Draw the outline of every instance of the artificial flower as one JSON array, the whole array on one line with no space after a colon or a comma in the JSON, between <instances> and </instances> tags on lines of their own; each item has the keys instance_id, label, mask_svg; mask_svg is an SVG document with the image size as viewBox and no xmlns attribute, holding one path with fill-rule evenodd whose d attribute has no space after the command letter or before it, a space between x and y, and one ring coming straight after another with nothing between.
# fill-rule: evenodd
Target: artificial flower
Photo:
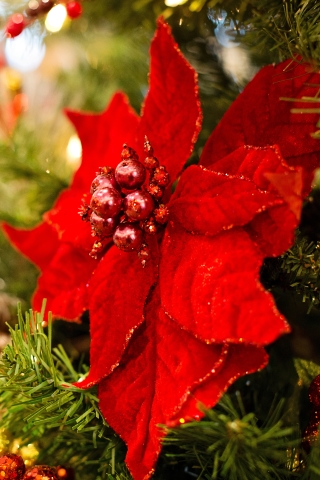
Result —
<instances>
[{"instance_id":1,"label":"artificial flower","mask_svg":"<svg viewBox=\"0 0 320 480\"><path fill-rule=\"evenodd\" d=\"M259 272L265 257L279 255L291 245L300 216L302 192L307 190L315 161L302 166L284 155L286 140L278 147L270 134L263 141L263 134L269 112L263 103L254 106L264 112L259 144L235 130L235 140L229 139L233 132L227 120L223 120L227 133L213 134L202 156L200 166L192 166L180 174L199 133L201 116L195 72L186 62L171 37L169 28L161 19L151 47L150 88L139 119L130 108L122 94L117 94L106 111L100 115L69 113L83 144L83 161L69 189L62 193L54 207L45 215L43 224L28 232L5 227L12 241L43 270L33 302L38 308L41 296L47 296L54 314L70 320L79 318L85 308L90 311L91 337L91 365L88 377L77 385L84 389L99 383L100 407L107 421L128 445L127 464L135 480L145 480L151 476L161 448L162 431L158 424L174 424L201 416L197 407L198 401L212 407L232 382L241 375L258 370L267 363L267 355L264 346L289 330L285 320L277 310L271 294L264 289L259 280ZM90 228L77 217L76 211L83 195L87 194L98 166L116 166L120 159L121 146L125 141L141 155L144 135L147 135L161 164L165 165L173 181L182 174L176 190L170 199L170 187L166 194L170 215L168 224L160 235L147 238L152 257L143 270L136 253L121 252L110 242L105 254L96 261L87 255L91 248ZM301 156L315 151L315 140L303 137L306 145L299 146ZM267 77L283 67L268 67ZM256 131L259 127L246 120L246 124ZM260 79L254 88L259 89Z\"/></svg>"}]
</instances>

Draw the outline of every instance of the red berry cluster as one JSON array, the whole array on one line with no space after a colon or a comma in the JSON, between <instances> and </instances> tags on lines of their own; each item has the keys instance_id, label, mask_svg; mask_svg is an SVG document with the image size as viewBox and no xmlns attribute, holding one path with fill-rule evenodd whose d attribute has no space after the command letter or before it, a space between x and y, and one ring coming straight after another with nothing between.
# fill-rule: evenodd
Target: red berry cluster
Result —
<instances>
[{"instance_id":1,"label":"red berry cluster","mask_svg":"<svg viewBox=\"0 0 320 480\"><path fill-rule=\"evenodd\" d=\"M12 453L8 453L0 457L0 479L3 480L73 480L73 471L60 466L56 467L51 467L44 465L37 465L30 468L26 471L24 462L21 456Z\"/></svg>"},{"instance_id":2,"label":"red berry cluster","mask_svg":"<svg viewBox=\"0 0 320 480\"><path fill-rule=\"evenodd\" d=\"M90 255L95 258L101 253L109 237L113 236L113 241L118 248L126 252L137 251L144 267L149 257L149 252L146 241L146 235L153 235L157 233L160 226L167 222L169 213L167 207L160 203L166 187L170 181L169 175L164 166L159 166L159 162L153 154L153 150L147 137L143 148L147 155L144 160L144 164L139 161L137 153L125 144L121 153L121 161L115 169L108 167L101 167L92 183L90 193L92 194L90 205L84 204L80 212L83 220L90 221L93 236L99 238L94 244Z\"/></svg>"},{"instance_id":3,"label":"red berry cluster","mask_svg":"<svg viewBox=\"0 0 320 480\"><path fill-rule=\"evenodd\" d=\"M25 27L32 23L36 18L48 13L57 3L61 3L54 0L30 0L28 4L24 13L16 13L12 15L9 19L5 30L7 37L16 37L21 34ZM78 18L82 13L82 8L81 4L77 1L70 1L65 4L68 16L72 19Z\"/></svg>"}]
</instances>

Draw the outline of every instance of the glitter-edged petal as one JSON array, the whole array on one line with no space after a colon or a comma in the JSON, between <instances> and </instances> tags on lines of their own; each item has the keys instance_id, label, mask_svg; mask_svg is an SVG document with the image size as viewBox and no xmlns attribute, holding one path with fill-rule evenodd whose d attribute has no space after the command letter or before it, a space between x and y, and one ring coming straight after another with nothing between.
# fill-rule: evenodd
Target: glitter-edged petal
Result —
<instances>
[{"instance_id":1,"label":"glitter-edged petal","mask_svg":"<svg viewBox=\"0 0 320 480\"><path fill-rule=\"evenodd\" d=\"M156 290L146 309L146 322L134 335L122 362L112 375L102 381L99 387L100 408L111 427L121 436L128 446L126 462L135 480L147 480L151 475L161 447L160 443L163 433L158 426L171 420L182 406L195 386L199 385L214 368L220 369L224 363L223 345L208 345L196 339L173 322L160 309ZM214 394L213 403L217 400Z\"/></svg>"},{"instance_id":2,"label":"glitter-edged petal","mask_svg":"<svg viewBox=\"0 0 320 480\"><path fill-rule=\"evenodd\" d=\"M147 135L161 164L165 165L173 182L189 157L199 133L201 126L202 115L198 92L197 76L194 70L182 55L172 36L170 27L160 18L156 34L151 45L150 88L143 107L141 122L139 129L138 144L142 145L144 136Z\"/></svg>"},{"instance_id":3,"label":"glitter-edged petal","mask_svg":"<svg viewBox=\"0 0 320 480\"><path fill-rule=\"evenodd\" d=\"M202 165L207 166L217 162L241 146L248 145L259 147L277 144L288 165L295 167L299 166L303 167L303 177L304 193L306 194L310 191L313 172L319 165L319 159L320 145L319 141L310 135L315 132L318 119L317 113L292 113L294 109L309 108L314 104L289 101L306 97L314 97L318 91L320 80L319 72L314 72L308 64L288 60L277 65L271 65L262 69L246 87L229 109L210 137L204 149L201 159Z\"/></svg>"},{"instance_id":4,"label":"glitter-edged petal","mask_svg":"<svg viewBox=\"0 0 320 480\"><path fill-rule=\"evenodd\" d=\"M144 307L151 288L155 283L157 278L157 271L158 249L156 242L150 238L149 247L151 251L152 260L148 262L146 267L142 268L140 260L135 252L129 253L120 251L113 246L100 262L92 278L90 286L90 302L89 307L90 313L91 347L90 351L91 361L91 367L88 377L78 385L83 389L98 382L117 367L133 333L144 320Z\"/></svg>"}]
</instances>

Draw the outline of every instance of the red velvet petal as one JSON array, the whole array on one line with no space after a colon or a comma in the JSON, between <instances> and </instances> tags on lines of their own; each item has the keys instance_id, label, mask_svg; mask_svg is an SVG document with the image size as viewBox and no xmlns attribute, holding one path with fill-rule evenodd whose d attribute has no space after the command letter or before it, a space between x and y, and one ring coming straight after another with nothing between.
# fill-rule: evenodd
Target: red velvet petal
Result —
<instances>
[{"instance_id":1,"label":"red velvet petal","mask_svg":"<svg viewBox=\"0 0 320 480\"><path fill-rule=\"evenodd\" d=\"M133 144L140 119L129 105L126 96L121 93L117 93L113 97L107 109L100 114L65 111L76 128L82 144L82 162L75 174L70 187L62 193L53 207L45 216L47 223L52 223L57 230L62 241L71 242L77 247L81 247L90 250L93 242L90 238L90 226L84 224L78 214L83 196L89 192L91 184L96 175L98 168L106 165L114 167L121 161L120 155L123 143Z\"/></svg>"},{"instance_id":2,"label":"red velvet petal","mask_svg":"<svg viewBox=\"0 0 320 480\"><path fill-rule=\"evenodd\" d=\"M128 444L127 465L135 480L146 480L152 475L154 466L160 451L160 440L163 434L158 428L158 424L163 424L170 420L177 410L185 401L194 384L198 385L207 374L223 362L219 362L223 347L222 345L207 345L180 328L176 323L169 320L163 313L158 311L158 302L155 297L148 305L146 314L148 326L142 325L133 337L122 363L111 375L102 381L99 387L100 408L108 423L123 439Z\"/></svg>"},{"instance_id":3,"label":"red velvet petal","mask_svg":"<svg viewBox=\"0 0 320 480\"><path fill-rule=\"evenodd\" d=\"M55 317L73 321L77 320L84 310L88 308L87 288L92 272L95 268L98 262L87 255L88 253L67 244L61 244L52 258L43 271L38 281L38 285L33 300L33 307L39 311L43 298L47 298L47 310L52 312Z\"/></svg>"},{"instance_id":4,"label":"red velvet petal","mask_svg":"<svg viewBox=\"0 0 320 480\"><path fill-rule=\"evenodd\" d=\"M45 222L42 223L31 229L18 229L4 223L2 225L3 230L15 247L24 255L34 263L41 269L46 268L55 254L59 246L59 241L57 233L52 227Z\"/></svg>"},{"instance_id":5,"label":"red velvet petal","mask_svg":"<svg viewBox=\"0 0 320 480\"><path fill-rule=\"evenodd\" d=\"M280 148L281 152L289 166L302 166L304 170L304 193L309 192L313 171L319 164L320 143L309 135L315 131L318 118L317 114L299 114L291 112L292 108L310 107L314 104L286 101L282 98L296 99L305 96L313 96L317 93L320 80L320 74L312 72L309 65L296 63L290 60L275 66L268 66L262 69L247 86L224 116L222 120L209 139L204 149L201 160L202 165L209 166L243 145L263 146L277 144Z\"/></svg>"},{"instance_id":6,"label":"red velvet petal","mask_svg":"<svg viewBox=\"0 0 320 480\"><path fill-rule=\"evenodd\" d=\"M113 246L100 262L98 267L94 273L90 286L90 312L91 346L90 352L91 358L91 368L88 377L77 386L86 388L98 382L117 367L132 335L137 328L144 320L144 309L148 294L157 277L157 261L158 255L156 241L152 240L148 242L151 252L152 260L143 269L136 252L129 253L121 251Z\"/></svg>"},{"instance_id":7,"label":"red velvet petal","mask_svg":"<svg viewBox=\"0 0 320 480\"><path fill-rule=\"evenodd\" d=\"M162 246L162 259L160 265L160 287L162 304L166 312L182 326L203 340L209 342L251 342L261 345L268 344L288 330L285 320L276 309L273 298L269 292L265 291L259 281L259 273L263 260L263 256L243 229L239 228L223 232L213 237L188 234L178 223L168 226Z\"/></svg>"},{"instance_id":8,"label":"red velvet petal","mask_svg":"<svg viewBox=\"0 0 320 480\"><path fill-rule=\"evenodd\" d=\"M169 424L179 424L180 419L190 420L194 418L198 418L203 416L199 411L199 402L208 408L212 407L222 396L230 385L238 378L246 374L252 373L266 366L268 361L268 355L263 347L247 344L239 344L237 345L229 345L228 354L220 370L214 375L209 376L209 378L196 387L188 397L181 409Z\"/></svg>"},{"instance_id":9,"label":"red velvet petal","mask_svg":"<svg viewBox=\"0 0 320 480\"><path fill-rule=\"evenodd\" d=\"M194 70L184 58L172 36L170 28L161 18L158 22L158 28L151 46L150 89L143 108L141 122L139 129L138 144L142 145L144 136L147 135L161 164L165 165L173 182L190 155L200 130L202 117L198 93L197 75Z\"/></svg>"}]
</instances>

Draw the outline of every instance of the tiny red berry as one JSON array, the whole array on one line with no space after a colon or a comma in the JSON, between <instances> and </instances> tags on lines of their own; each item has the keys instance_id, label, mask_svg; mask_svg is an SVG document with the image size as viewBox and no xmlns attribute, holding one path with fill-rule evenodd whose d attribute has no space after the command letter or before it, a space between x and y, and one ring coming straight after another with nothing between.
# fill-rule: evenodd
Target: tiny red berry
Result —
<instances>
[{"instance_id":1,"label":"tiny red berry","mask_svg":"<svg viewBox=\"0 0 320 480\"><path fill-rule=\"evenodd\" d=\"M90 193L92 194L97 190L103 188L114 188L118 189L120 187L117 183L114 174L115 173L111 174L111 173L106 175L104 174L97 175L93 181L91 185Z\"/></svg>"},{"instance_id":2,"label":"tiny red berry","mask_svg":"<svg viewBox=\"0 0 320 480\"><path fill-rule=\"evenodd\" d=\"M6 29L6 34L7 36L12 38L16 37L21 34L24 28L25 24L24 18L22 14L17 13L17 14L12 15L7 24Z\"/></svg>"},{"instance_id":3,"label":"tiny red berry","mask_svg":"<svg viewBox=\"0 0 320 480\"><path fill-rule=\"evenodd\" d=\"M162 188L156 184L150 183L149 185L145 187L146 189L155 199L160 200L162 197L164 192Z\"/></svg>"},{"instance_id":4,"label":"tiny red berry","mask_svg":"<svg viewBox=\"0 0 320 480\"><path fill-rule=\"evenodd\" d=\"M154 210L154 215L156 222L160 224L164 224L168 221L169 215L169 208L162 204L160 204L158 208Z\"/></svg>"},{"instance_id":5,"label":"tiny red berry","mask_svg":"<svg viewBox=\"0 0 320 480\"><path fill-rule=\"evenodd\" d=\"M82 7L80 3L76 1L71 1L66 4L66 8L68 16L73 19L78 18L82 13Z\"/></svg>"},{"instance_id":6,"label":"tiny red berry","mask_svg":"<svg viewBox=\"0 0 320 480\"><path fill-rule=\"evenodd\" d=\"M159 162L157 158L153 156L148 156L144 159L144 163L145 167L151 170L158 167L159 166Z\"/></svg>"},{"instance_id":7,"label":"tiny red berry","mask_svg":"<svg viewBox=\"0 0 320 480\"><path fill-rule=\"evenodd\" d=\"M159 167L155 169L152 178L152 183L154 183L161 187L165 187L164 188L169 184L170 180L169 174L164 166L159 166Z\"/></svg>"},{"instance_id":8,"label":"tiny red berry","mask_svg":"<svg viewBox=\"0 0 320 480\"><path fill-rule=\"evenodd\" d=\"M121 250L129 252L130 251L139 250L142 244L143 233L139 225L133 223L125 222L117 226L113 236L113 240L116 246Z\"/></svg>"},{"instance_id":9,"label":"tiny red berry","mask_svg":"<svg viewBox=\"0 0 320 480\"><path fill-rule=\"evenodd\" d=\"M132 159L138 161L138 156L135 150L125 144L124 143L121 153L121 159L124 160Z\"/></svg>"},{"instance_id":10,"label":"tiny red berry","mask_svg":"<svg viewBox=\"0 0 320 480\"><path fill-rule=\"evenodd\" d=\"M124 200L124 210L125 214L130 218L128 219L139 221L147 219L151 214L154 208L154 203L152 198L150 194L144 191L138 190L127 195Z\"/></svg>"}]
</instances>

